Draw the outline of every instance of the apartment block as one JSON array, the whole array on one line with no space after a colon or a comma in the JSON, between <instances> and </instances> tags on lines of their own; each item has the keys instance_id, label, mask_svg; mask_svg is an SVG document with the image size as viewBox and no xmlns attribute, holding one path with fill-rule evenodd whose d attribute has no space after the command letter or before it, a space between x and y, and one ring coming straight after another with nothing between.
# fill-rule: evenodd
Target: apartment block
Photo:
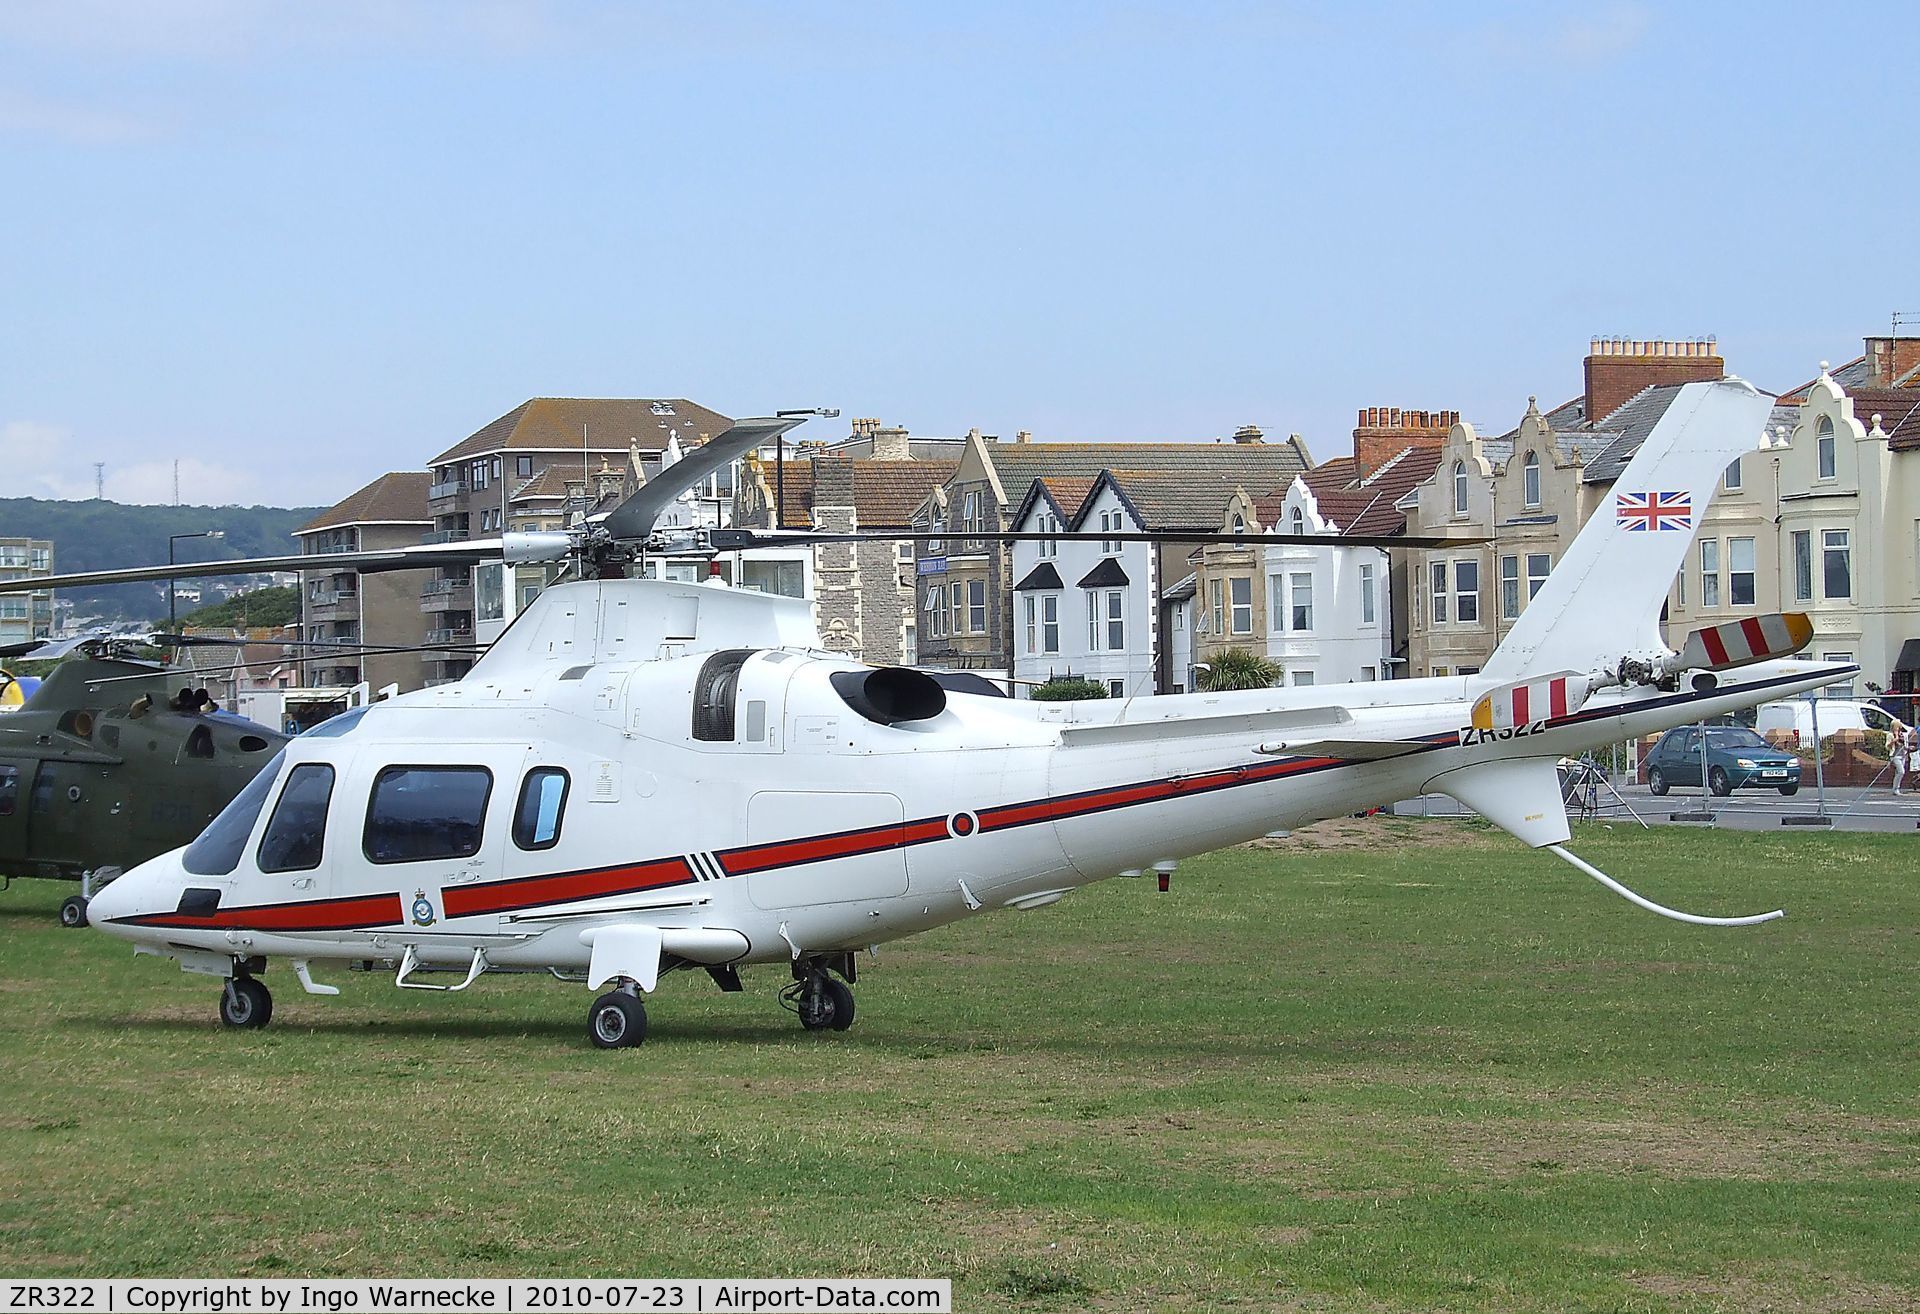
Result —
<instances>
[{"instance_id":1,"label":"apartment block","mask_svg":"<svg viewBox=\"0 0 1920 1314\"><path fill-rule=\"evenodd\" d=\"M295 531L302 554L317 558L314 567L301 570L302 608L301 637L309 641L413 647L427 642L429 626L419 604L419 571L361 574L350 569L327 569L325 557L338 553L399 548L418 544L431 521L428 506L429 475L422 471L384 474ZM426 664L416 653L327 655L310 650L300 661L301 684L310 687L349 687L365 681L377 689L392 684L408 692L426 683Z\"/></svg>"},{"instance_id":2,"label":"apartment block","mask_svg":"<svg viewBox=\"0 0 1920 1314\"><path fill-rule=\"evenodd\" d=\"M17 643L48 636L53 627L53 595L51 591L36 591L28 593L0 595L0 643ZM50 541L21 537L0 537L0 579L13 580L52 575L54 544Z\"/></svg>"}]
</instances>

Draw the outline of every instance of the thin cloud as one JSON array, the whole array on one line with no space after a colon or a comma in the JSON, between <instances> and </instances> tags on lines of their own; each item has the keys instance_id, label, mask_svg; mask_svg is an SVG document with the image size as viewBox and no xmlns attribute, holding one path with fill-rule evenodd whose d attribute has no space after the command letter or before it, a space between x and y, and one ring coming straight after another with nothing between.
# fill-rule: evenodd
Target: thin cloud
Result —
<instances>
[{"instance_id":1,"label":"thin cloud","mask_svg":"<svg viewBox=\"0 0 1920 1314\"><path fill-rule=\"evenodd\" d=\"M60 500L85 500L95 496L94 472L90 462L78 453L73 431L65 426L30 420L0 422L0 467L8 471L8 495ZM195 458L182 458L179 468L181 502L204 505L294 505L298 503L276 500L276 493L252 473ZM109 457L103 486L107 499L129 504L172 504L174 468L172 460L138 461L123 466L111 460L111 452L101 453Z\"/></svg>"},{"instance_id":2,"label":"thin cloud","mask_svg":"<svg viewBox=\"0 0 1920 1314\"><path fill-rule=\"evenodd\" d=\"M89 146L109 146L152 141L166 134L166 124L161 117L137 115L119 110L41 96L15 88L0 88L0 135Z\"/></svg>"},{"instance_id":3,"label":"thin cloud","mask_svg":"<svg viewBox=\"0 0 1920 1314\"><path fill-rule=\"evenodd\" d=\"M1638 4L1618 3L1595 10L1580 10L1552 20L1491 24L1468 33L1468 44L1482 53L1504 61L1604 63L1621 57L1640 47L1652 24L1648 10Z\"/></svg>"}]
</instances>

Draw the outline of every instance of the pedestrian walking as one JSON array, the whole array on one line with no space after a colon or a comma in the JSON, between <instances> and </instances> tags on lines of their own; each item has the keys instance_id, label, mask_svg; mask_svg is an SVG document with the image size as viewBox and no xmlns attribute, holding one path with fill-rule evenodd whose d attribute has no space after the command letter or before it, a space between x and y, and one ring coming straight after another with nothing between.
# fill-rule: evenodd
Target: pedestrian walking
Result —
<instances>
[{"instance_id":1,"label":"pedestrian walking","mask_svg":"<svg viewBox=\"0 0 1920 1314\"><path fill-rule=\"evenodd\" d=\"M1897 797L1904 793L1904 782L1910 769L1913 754L1920 745L1920 731L1895 720L1890 735L1893 771L1893 792Z\"/></svg>"}]
</instances>

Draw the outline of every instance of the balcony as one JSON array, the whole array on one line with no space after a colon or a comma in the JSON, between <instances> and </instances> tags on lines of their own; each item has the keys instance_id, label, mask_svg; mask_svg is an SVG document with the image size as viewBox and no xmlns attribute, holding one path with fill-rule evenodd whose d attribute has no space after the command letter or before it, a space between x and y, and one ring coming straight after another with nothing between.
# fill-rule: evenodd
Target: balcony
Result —
<instances>
[{"instance_id":1,"label":"balcony","mask_svg":"<svg viewBox=\"0 0 1920 1314\"><path fill-rule=\"evenodd\" d=\"M473 642L473 630L467 627L453 627L429 630L423 639L426 645L449 644L467 645Z\"/></svg>"},{"instance_id":2,"label":"balcony","mask_svg":"<svg viewBox=\"0 0 1920 1314\"><path fill-rule=\"evenodd\" d=\"M429 489L429 501L435 501L462 496L468 492L470 486L465 479L455 479L445 482L432 484Z\"/></svg>"},{"instance_id":3,"label":"balcony","mask_svg":"<svg viewBox=\"0 0 1920 1314\"><path fill-rule=\"evenodd\" d=\"M422 589L421 612L466 611L471 609L472 584L470 580L435 579L427 582Z\"/></svg>"},{"instance_id":4,"label":"balcony","mask_svg":"<svg viewBox=\"0 0 1920 1314\"><path fill-rule=\"evenodd\" d=\"M458 528L433 531L423 535L421 539L421 543L431 545L465 541L469 539L470 533L468 529Z\"/></svg>"},{"instance_id":5,"label":"balcony","mask_svg":"<svg viewBox=\"0 0 1920 1314\"><path fill-rule=\"evenodd\" d=\"M307 595L306 614L308 621L319 621L357 615L359 596L357 591L341 590L315 590Z\"/></svg>"}]
</instances>

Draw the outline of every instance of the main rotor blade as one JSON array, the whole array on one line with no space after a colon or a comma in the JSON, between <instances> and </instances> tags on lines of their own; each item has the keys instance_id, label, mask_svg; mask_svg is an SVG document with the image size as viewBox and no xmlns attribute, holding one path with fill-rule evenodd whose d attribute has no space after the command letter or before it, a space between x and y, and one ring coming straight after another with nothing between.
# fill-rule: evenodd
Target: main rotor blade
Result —
<instances>
[{"instance_id":1,"label":"main rotor blade","mask_svg":"<svg viewBox=\"0 0 1920 1314\"><path fill-rule=\"evenodd\" d=\"M94 586L240 574L298 571L373 573L398 570L432 569L453 565L464 565L503 559L503 539L491 538L393 549L238 559L128 568L0 581L0 594L83 586Z\"/></svg>"},{"instance_id":2,"label":"main rotor blade","mask_svg":"<svg viewBox=\"0 0 1920 1314\"><path fill-rule=\"evenodd\" d=\"M1446 549L1481 545L1492 541L1486 537L1454 536L1395 536L1308 534L1239 534L1199 531L1084 531L1054 532L1024 531L864 532L728 529L711 531L708 536L714 549L728 551L748 548L829 543L879 542L1009 543L1014 542L1118 542L1231 544L1249 547L1292 545L1347 547Z\"/></svg>"},{"instance_id":3,"label":"main rotor blade","mask_svg":"<svg viewBox=\"0 0 1920 1314\"><path fill-rule=\"evenodd\" d=\"M663 512L683 493L699 484L716 471L804 422L807 417L745 418L666 468L604 517L603 526L617 541L645 538Z\"/></svg>"}]
</instances>

